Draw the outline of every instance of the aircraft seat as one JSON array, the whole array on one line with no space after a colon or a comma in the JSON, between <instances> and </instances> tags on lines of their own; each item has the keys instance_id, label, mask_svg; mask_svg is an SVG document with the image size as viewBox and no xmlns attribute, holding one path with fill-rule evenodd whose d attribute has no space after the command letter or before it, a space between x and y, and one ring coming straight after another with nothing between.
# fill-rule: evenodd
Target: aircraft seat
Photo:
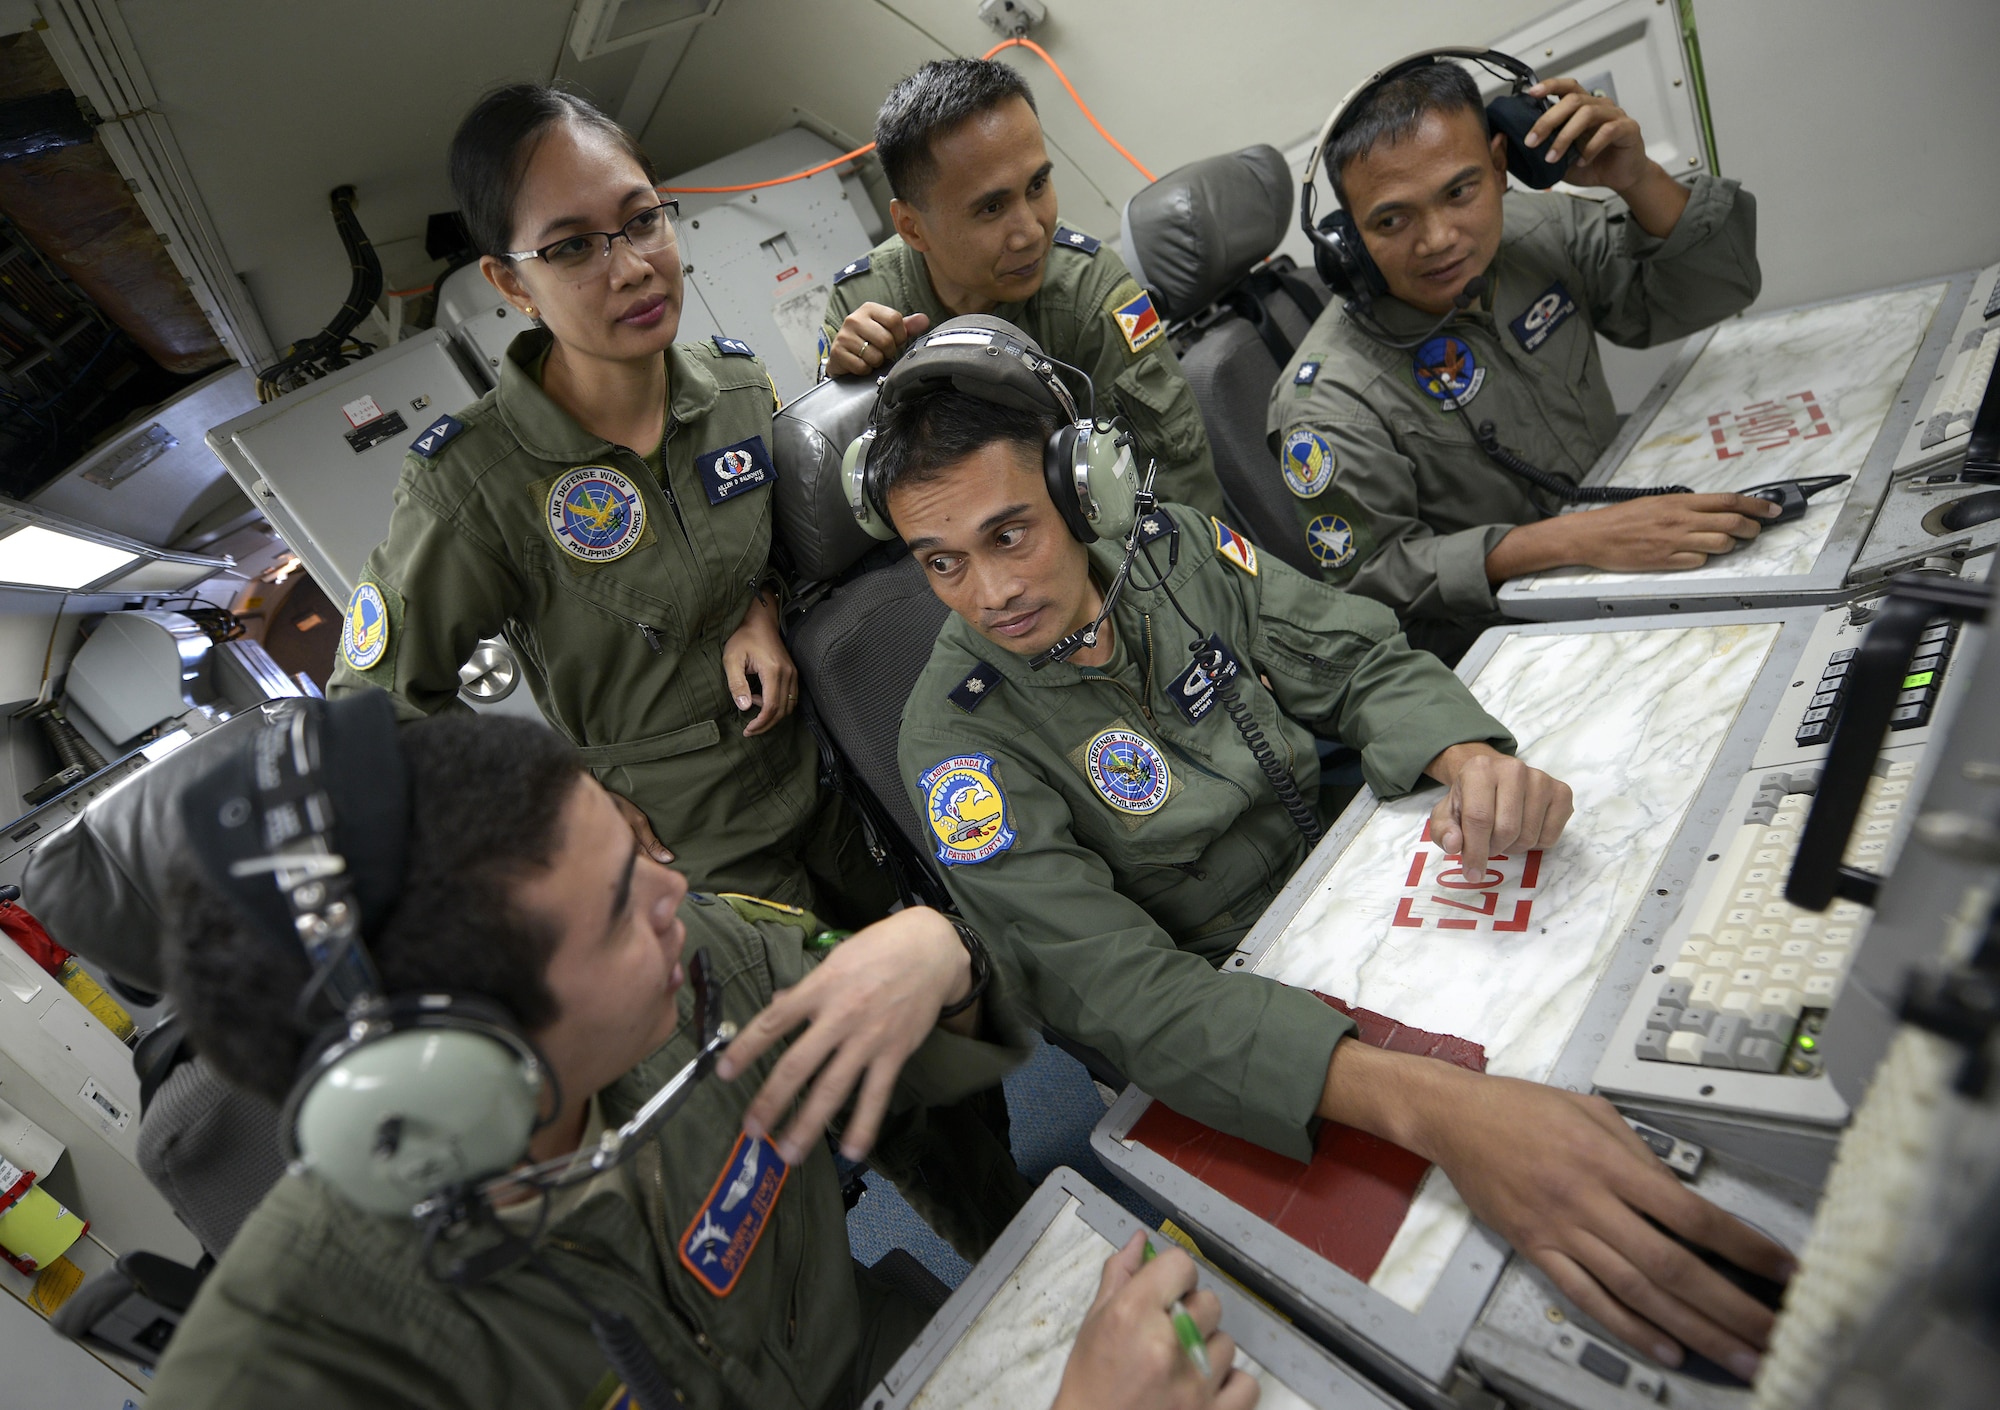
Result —
<instances>
[{"instance_id":1,"label":"aircraft seat","mask_svg":"<svg viewBox=\"0 0 2000 1410\"><path fill-rule=\"evenodd\" d=\"M1187 164L1142 189L1127 202L1121 222L1126 260L1171 326L1210 439L1217 475L1238 525L1254 542L1307 573L1317 573L1266 433L1269 392L1327 299L1325 287L1285 256L1269 258L1290 227L1295 179L1274 147L1259 146Z\"/></svg>"}]
</instances>

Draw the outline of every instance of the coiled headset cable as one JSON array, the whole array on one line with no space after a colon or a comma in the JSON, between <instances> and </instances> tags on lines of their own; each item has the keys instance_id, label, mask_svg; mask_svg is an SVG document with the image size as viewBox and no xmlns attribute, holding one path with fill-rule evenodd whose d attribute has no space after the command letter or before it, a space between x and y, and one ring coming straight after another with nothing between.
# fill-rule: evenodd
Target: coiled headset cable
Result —
<instances>
[{"instance_id":1,"label":"coiled headset cable","mask_svg":"<svg viewBox=\"0 0 2000 1410\"><path fill-rule=\"evenodd\" d=\"M1237 690L1233 675L1226 670L1222 653L1210 646L1211 634L1205 632L1191 619L1172 590L1167 576L1177 564L1177 536L1166 573L1162 573L1152 556L1150 543L1140 547L1156 580L1149 585L1132 578L1135 591L1162 590L1175 611L1194 635L1189 648L1196 660L1202 662L1209 671L1219 703L1243 739L1258 766L1296 828L1311 846L1316 846L1323 835L1317 816L1298 790L1295 780L1280 761Z\"/></svg>"}]
</instances>

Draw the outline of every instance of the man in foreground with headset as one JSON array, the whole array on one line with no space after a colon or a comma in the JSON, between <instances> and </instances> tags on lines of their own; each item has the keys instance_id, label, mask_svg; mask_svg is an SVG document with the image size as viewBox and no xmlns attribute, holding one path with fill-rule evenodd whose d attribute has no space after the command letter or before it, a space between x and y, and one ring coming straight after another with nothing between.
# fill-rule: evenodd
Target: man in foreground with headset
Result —
<instances>
[{"instance_id":1,"label":"man in foreground with headset","mask_svg":"<svg viewBox=\"0 0 2000 1410\"><path fill-rule=\"evenodd\" d=\"M254 1212L203 1286L148 1390L149 1406L500 1407L671 1410L678 1406L837 1407L856 1405L923 1325L923 1308L852 1265L838 1178L821 1132L853 1096L842 1148L864 1154L894 1098L937 1102L996 1081L1023 1051L996 1000L977 940L931 909L909 909L841 940L803 911L745 898L701 896L642 847L572 748L539 724L499 717L438 717L397 731L386 695L371 691L330 705L304 704L310 736L279 723L190 787L183 810L206 887L186 894L168 959L173 997L201 1054L231 1081L278 1101L291 1169ZM1055 1403L1062 1409L1247 1406L1257 1397L1185 1255L1172 1252L1143 1269L1138 1239L1109 1261ZM689 1032L706 999L742 1031L657 1129L621 1128L700 1048L712 1055L728 1031ZM1197 1375L1168 1318L1179 1297L1209 1337L1214 1376ZM577 1177L528 1196L520 1159L566 1164ZM440 1188L483 1192L419 1224L411 1207ZM613 1131L629 1161L576 1168ZM355 947L313 947L358 914ZM344 1013L325 998L357 982Z\"/></svg>"},{"instance_id":2,"label":"man in foreground with headset","mask_svg":"<svg viewBox=\"0 0 2000 1410\"><path fill-rule=\"evenodd\" d=\"M1681 1341L1750 1379L1773 1315L1645 1222L1649 1217L1766 1275L1782 1276L1786 1253L1684 1189L1604 1101L1345 1041L1355 1025L1308 991L1216 970L1306 857L1321 825L1315 732L1353 745L1378 796L1401 797L1432 778L1449 786L1432 813L1433 835L1475 875L1493 852L1554 846L1571 812L1569 787L1507 755L1513 740L1434 656L1408 646L1387 609L1295 572L1215 520L1175 505L1141 514L1128 563L1133 483L1096 441L1062 424L1073 403L1048 384L1054 373L1017 329L960 318L923 338L885 379L869 431L849 454L849 500L902 536L938 596L953 609L904 712L898 763L955 899L1042 1023L1106 1056L1122 1074L1181 1113L1295 1159L1310 1160L1316 1120L1340 1120L1416 1152L1443 1168L1476 1214L1542 1268L1566 1295L1640 1350L1678 1366Z\"/></svg>"},{"instance_id":3,"label":"man in foreground with headset","mask_svg":"<svg viewBox=\"0 0 2000 1410\"><path fill-rule=\"evenodd\" d=\"M1470 74L1450 59L1421 56L1388 68L1343 100L1317 147L1301 209L1321 273L1337 293L1271 391L1268 429L1307 544L1325 579L1393 606L1415 640L1455 658L1480 630L1501 620L1494 589L1511 578L1568 564L1631 572L1691 568L1755 535L1777 506L1731 493L1640 498L1583 513L1555 513L1616 434L1618 423L1594 335L1637 348L1688 335L1743 310L1759 292L1754 199L1734 182L1701 173L1684 186L1648 157L1637 122L1567 77L1535 83L1494 105L1527 133L1496 131ZM1542 186L1561 179L1616 192L1611 202L1507 189L1510 162ZM1504 469L1479 443L1481 423L1491 423L1496 443L1554 479L1553 492ZM1322 161L1341 208L1315 227L1311 198ZM1521 88L1533 75L1515 61L1495 58Z\"/></svg>"},{"instance_id":4,"label":"man in foreground with headset","mask_svg":"<svg viewBox=\"0 0 2000 1410\"><path fill-rule=\"evenodd\" d=\"M1057 197L1033 95L1014 68L990 60L950 59L930 62L896 84L882 105L875 128L876 150L893 193L894 236L837 272L823 320L824 373L829 376L874 373L895 360L911 337L953 315L988 312L1024 328L1053 355L1084 370L1118 404L1161 465L1159 495L1219 515L1223 505L1206 431L1192 390L1166 338L1166 324L1117 254L1094 237L1058 224Z\"/></svg>"}]
</instances>

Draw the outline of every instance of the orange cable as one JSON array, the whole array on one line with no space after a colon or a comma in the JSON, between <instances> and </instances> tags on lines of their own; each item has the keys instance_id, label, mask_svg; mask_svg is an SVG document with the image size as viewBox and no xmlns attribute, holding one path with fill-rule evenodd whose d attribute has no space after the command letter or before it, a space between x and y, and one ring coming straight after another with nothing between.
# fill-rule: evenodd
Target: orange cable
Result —
<instances>
[{"instance_id":1,"label":"orange cable","mask_svg":"<svg viewBox=\"0 0 2000 1410\"><path fill-rule=\"evenodd\" d=\"M1042 59L1055 74L1091 126L1150 183L1155 180L1154 174L1126 149L1099 121L1058 64L1041 46L1026 38L1016 37L1002 41L980 57L987 60L1009 47L1024 47ZM662 193L704 194L722 194L756 190L805 179L872 152L875 144L871 142L850 152L802 171L778 178L729 186L697 187L659 186Z\"/></svg>"},{"instance_id":2,"label":"orange cable","mask_svg":"<svg viewBox=\"0 0 2000 1410\"><path fill-rule=\"evenodd\" d=\"M435 282L406 289L385 291L383 297L405 298L416 296L434 291Z\"/></svg>"}]
</instances>

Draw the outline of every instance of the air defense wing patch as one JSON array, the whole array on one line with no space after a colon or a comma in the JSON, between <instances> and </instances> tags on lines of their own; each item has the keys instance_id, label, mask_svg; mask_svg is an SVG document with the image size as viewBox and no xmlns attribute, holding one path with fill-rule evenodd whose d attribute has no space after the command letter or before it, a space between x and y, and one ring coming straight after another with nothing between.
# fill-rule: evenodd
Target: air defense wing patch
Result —
<instances>
[{"instance_id":1,"label":"air defense wing patch","mask_svg":"<svg viewBox=\"0 0 2000 1410\"><path fill-rule=\"evenodd\" d=\"M1096 238L1059 224L1053 238L1053 245L1060 247L1074 249L1088 256L1093 256L1100 250L1102 242Z\"/></svg>"},{"instance_id":2,"label":"air defense wing patch","mask_svg":"<svg viewBox=\"0 0 2000 1410\"><path fill-rule=\"evenodd\" d=\"M971 714L1001 682L1003 678L997 668L981 660L947 696L950 702L963 711Z\"/></svg>"},{"instance_id":3,"label":"air defense wing patch","mask_svg":"<svg viewBox=\"0 0 2000 1410\"><path fill-rule=\"evenodd\" d=\"M709 1196L678 1242L678 1256L682 1266L713 1295L724 1298L733 1290L764 1232L790 1169L768 1138L741 1133Z\"/></svg>"},{"instance_id":4,"label":"air defense wing patch","mask_svg":"<svg viewBox=\"0 0 2000 1410\"><path fill-rule=\"evenodd\" d=\"M947 758L922 775L917 784L925 799L925 817L936 844L936 856L945 866L977 864L1012 847L1017 835L1009 824L1007 804L997 780L995 764L991 756L975 753Z\"/></svg>"},{"instance_id":5,"label":"air defense wing patch","mask_svg":"<svg viewBox=\"0 0 2000 1410\"><path fill-rule=\"evenodd\" d=\"M1212 516L1216 552L1253 577L1258 574L1258 562L1257 551L1253 544L1239 533Z\"/></svg>"},{"instance_id":6,"label":"air defense wing patch","mask_svg":"<svg viewBox=\"0 0 2000 1410\"><path fill-rule=\"evenodd\" d=\"M850 278L869 272L873 255L864 255L837 270L832 282L836 286Z\"/></svg>"}]
</instances>

